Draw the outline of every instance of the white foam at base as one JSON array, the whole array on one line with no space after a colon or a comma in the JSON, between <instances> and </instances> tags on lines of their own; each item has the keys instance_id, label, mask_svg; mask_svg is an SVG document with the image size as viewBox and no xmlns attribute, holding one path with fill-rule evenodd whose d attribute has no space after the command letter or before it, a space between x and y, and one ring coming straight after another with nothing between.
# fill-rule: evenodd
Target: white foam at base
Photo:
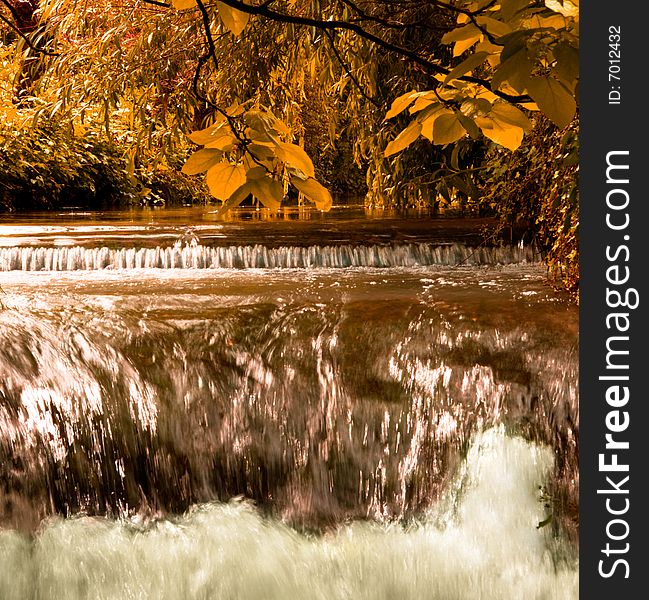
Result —
<instances>
[{"instance_id":1,"label":"white foam at base","mask_svg":"<svg viewBox=\"0 0 649 600\"><path fill-rule=\"evenodd\" d=\"M32 544L11 531L0 532L0 597L6 600L146 599L175 600L249 599L406 600L575 600L578 596L577 564L555 563L550 550L550 532L535 526L546 516L538 491L553 461L550 451L517 438L508 438L500 427L477 436L447 498L432 510L425 523L411 527L357 523L321 537L305 537L279 522L263 518L244 502L204 505L173 521L167 520L145 527L131 523L89 518L59 519L47 523Z\"/></svg>"}]
</instances>

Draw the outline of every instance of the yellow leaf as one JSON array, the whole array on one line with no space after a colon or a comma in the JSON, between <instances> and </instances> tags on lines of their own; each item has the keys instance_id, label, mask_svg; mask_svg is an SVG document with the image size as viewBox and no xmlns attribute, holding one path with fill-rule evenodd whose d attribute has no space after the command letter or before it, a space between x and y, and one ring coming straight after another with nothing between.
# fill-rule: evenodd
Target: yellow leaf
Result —
<instances>
[{"instance_id":1,"label":"yellow leaf","mask_svg":"<svg viewBox=\"0 0 649 600\"><path fill-rule=\"evenodd\" d=\"M188 136L190 140L199 145L206 145L213 141L215 138L227 124L226 120L221 122L214 124L202 130L198 130L193 132Z\"/></svg>"},{"instance_id":2,"label":"yellow leaf","mask_svg":"<svg viewBox=\"0 0 649 600\"><path fill-rule=\"evenodd\" d=\"M492 92L483 88L481 88L475 96L477 98L481 98L486 100L490 102L492 102L498 99L498 96L497 96Z\"/></svg>"},{"instance_id":3,"label":"yellow leaf","mask_svg":"<svg viewBox=\"0 0 649 600\"><path fill-rule=\"evenodd\" d=\"M484 51L491 55L495 54L499 55L504 47L493 44L487 40L483 40L476 46L475 51L480 52Z\"/></svg>"},{"instance_id":4,"label":"yellow leaf","mask_svg":"<svg viewBox=\"0 0 649 600\"><path fill-rule=\"evenodd\" d=\"M459 121L455 113L440 115L435 121L433 127L433 143L439 145L443 145L455 142L461 138L466 134L466 131Z\"/></svg>"},{"instance_id":5,"label":"yellow leaf","mask_svg":"<svg viewBox=\"0 0 649 600\"><path fill-rule=\"evenodd\" d=\"M422 129L422 125L416 120L410 123L394 140L387 145L383 155L387 157L397 153L404 149L417 139Z\"/></svg>"},{"instance_id":6,"label":"yellow leaf","mask_svg":"<svg viewBox=\"0 0 649 600\"><path fill-rule=\"evenodd\" d=\"M560 128L564 128L570 123L576 112L576 101L568 90L557 80L549 76L543 76L541 77L531 77L527 85L528 93L536 103L541 111L555 123Z\"/></svg>"},{"instance_id":7,"label":"yellow leaf","mask_svg":"<svg viewBox=\"0 0 649 600\"><path fill-rule=\"evenodd\" d=\"M222 162L211 167L207 172L206 181L211 194L218 199L225 201L238 189L246 183L246 168L242 165L234 165L230 163Z\"/></svg>"},{"instance_id":8,"label":"yellow leaf","mask_svg":"<svg viewBox=\"0 0 649 600\"><path fill-rule=\"evenodd\" d=\"M206 171L216 164L220 162L222 157L222 151L215 149L201 149L191 155L183 166L182 168L182 172L187 175L195 175Z\"/></svg>"},{"instance_id":9,"label":"yellow leaf","mask_svg":"<svg viewBox=\"0 0 649 600\"><path fill-rule=\"evenodd\" d=\"M431 92L432 97L424 96L418 98L409 110L409 114L415 114L421 111L431 105L437 102L433 92Z\"/></svg>"},{"instance_id":10,"label":"yellow leaf","mask_svg":"<svg viewBox=\"0 0 649 600\"><path fill-rule=\"evenodd\" d=\"M395 99L392 104L389 110L385 116L384 121L389 119L399 114L404 110L418 97L419 93L414 91L412 91L404 94Z\"/></svg>"},{"instance_id":11,"label":"yellow leaf","mask_svg":"<svg viewBox=\"0 0 649 600\"><path fill-rule=\"evenodd\" d=\"M478 66L484 63L488 55L488 52L475 52L451 70L446 77L444 83L447 83L451 80L462 76L471 71Z\"/></svg>"},{"instance_id":12,"label":"yellow leaf","mask_svg":"<svg viewBox=\"0 0 649 600\"><path fill-rule=\"evenodd\" d=\"M305 180L295 177L291 177L291 183L301 192L312 201L315 203L318 209L326 212L331 209L333 202L330 192L323 186L313 178L309 178Z\"/></svg>"},{"instance_id":13,"label":"yellow leaf","mask_svg":"<svg viewBox=\"0 0 649 600\"><path fill-rule=\"evenodd\" d=\"M430 111L422 121L422 127L421 134L430 141L433 142L433 128L435 120L439 117L443 115L453 115L452 111L445 108L441 104Z\"/></svg>"},{"instance_id":14,"label":"yellow leaf","mask_svg":"<svg viewBox=\"0 0 649 600\"><path fill-rule=\"evenodd\" d=\"M493 105L491 112L491 116L498 121L513 125L527 131L531 129L532 125L526 115L521 110L510 104L501 102Z\"/></svg>"},{"instance_id":15,"label":"yellow leaf","mask_svg":"<svg viewBox=\"0 0 649 600\"><path fill-rule=\"evenodd\" d=\"M482 33L476 26L470 23L446 33L442 38L442 43L447 44L455 42L453 53L453 56L458 56L482 38Z\"/></svg>"},{"instance_id":16,"label":"yellow leaf","mask_svg":"<svg viewBox=\"0 0 649 600\"><path fill-rule=\"evenodd\" d=\"M226 200L223 203L217 212L217 215L220 216L225 212L230 209L234 208L240 204L248 195L252 193L250 183L246 183L240 187Z\"/></svg>"},{"instance_id":17,"label":"yellow leaf","mask_svg":"<svg viewBox=\"0 0 649 600\"><path fill-rule=\"evenodd\" d=\"M503 83L506 82L519 93L523 93L528 83L533 65L528 57L526 48L523 48L514 54L501 63L497 68L492 79L492 89L500 89Z\"/></svg>"},{"instance_id":18,"label":"yellow leaf","mask_svg":"<svg viewBox=\"0 0 649 600\"><path fill-rule=\"evenodd\" d=\"M523 129L515 126L497 121L489 117L479 117L474 120L486 137L503 146L513 151L519 147L523 138Z\"/></svg>"},{"instance_id":19,"label":"yellow leaf","mask_svg":"<svg viewBox=\"0 0 649 600\"><path fill-rule=\"evenodd\" d=\"M223 133L217 136L213 140L206 144L206 148L213 149L218 149L222 151L229 151L235 148L237 140L232 134L228 133Z\"/></svg>"},{"instance_id":20,"label":"yellow leaf","mask_svg":"<svg viewBox=\"0 0 649 600\"><path fill-rule=\"evenodd\" d=\"M453 42L464 41L481 35L480 31L474 24L468 24L448 32L442 37L441 42L445 44L449 44Z\"/></svg>"},{"instance_id":21,"label":"yellow leaf","mask_svg":"<svg viewBox=\"0 0 649 600\"><path fill-rule=\"evenodd\" d=\"M266 176L267 170L262 166L253 166L247 170L246 177L248 181L253 181L251 180L259 179Z\"/></svg>"},{"instance_id":22,"label":"yellow leaf","mask_svg":"<svg viewBox=\"0 0 649 600\"><path fill-rule=\"evenodd\" d=\"M313 164L310 158L302 148L294 144L280 142L280 143L276 145L276 154L280 160L292 167L300 170L308 177L314 177L315 173Z\"/></svg>"},{"instance_id":23,"label":"yellow leaf","mask_svg":"<svg viewBox=\"0 0 649 600\"><path fill-rule=\"evenodd\" d=\"M482 39L482 35L477 35L469 39L456 42L453 49L453 57L459 56L465 51L478 42Z\"/></svg>"},{"instance_id":24,"label":"yellow leaf","mask_svg":"<svg viewBox=\"0 0 649 600\"><path fill-rule=\"evenodd\" d=\"M226 28L236 36L239 36L246 26L249 20L250 14L243 12L231 7L223 2L217 1L218 13Z\"/></svg>"},{"instance_id":25,"label":"yellow leaf","mask_svg":"<svg viewBox=\"0 0 649 600\"><path fill-rule=\"evenodd\" d=\"M273 211L279 210L284 195L283 190L283 186L277 181L265 176L261 177L249 180L250 189L252 194L266 207Z\"/></svg>"},{"instance_id":26,"label":"yellow leaf","mask_svg":"<svg viewBox=\"0 0 649 600\"><path fill-rule=\"evenodd\" d=\"M172 0L172 5L175 9L180 10L195 8L197 5L195 0Z\"/></svg>"},{"instance_id":27,"label":"yellow leaf","mask_svg":"<svg viewBox=\"0 0 649 600\"><path fill-rule=\"evenodd\" d=\"M477 22L487 30L493 36L500 37L508 34L512 32L512 27L507 24L490 17L482 16L477 18Z\"/></svg>"}]
</instances>

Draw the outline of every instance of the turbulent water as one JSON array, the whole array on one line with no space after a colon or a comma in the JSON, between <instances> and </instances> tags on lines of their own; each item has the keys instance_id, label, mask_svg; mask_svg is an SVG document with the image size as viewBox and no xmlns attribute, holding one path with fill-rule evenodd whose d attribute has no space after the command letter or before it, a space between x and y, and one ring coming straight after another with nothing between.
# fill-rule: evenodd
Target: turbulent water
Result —
<instances>
[{"instance_id":1,"label":"turbulent water","mask_svg":"<svg viewBox=\"0 0 649 600\"><path fill-rule=\"evenodd\" d=\"M16 228L0 246L0 466L0 598L539 598L576 598L576 533L578 428L576 310L545 287L543 271L528 248L466 246L453 239L395 239L367 244L345 242L289 245L292 228L271 243L231 244L196 228L173 243L162 243L160 229L146 230L151 239L125 241L130 231L56 232L31 227Z\"/></svg>"},{"instance_id":2,"label":"turbulent water","mask_svg":"<svg viewBox=\"0 0 649 600\"><path fill-rule=\"evenodd\" d=\"M237 502L226 505L212 504L196 507L184 517L147 524L80 518L50 521L32 542L12 532L0 533L0 564L6 568L0 576L0 595L6 600L37 598L44 600L141 598L174 599L268 598L387 599L466 599L491 598L500 600L539 599L573 600L578 596L577 573L573 564L552 557L550 535L536 527L547 512L539 501L538 489L552 463L552 452L517 439L507 438L502 429L493 429L475 437L467 456L467 463L451 486L447 499L417 523L406 527L398 525L355 524L321 537L304 537L280 522L263 519L251 507Z\"/></svg>"}]
</instances>

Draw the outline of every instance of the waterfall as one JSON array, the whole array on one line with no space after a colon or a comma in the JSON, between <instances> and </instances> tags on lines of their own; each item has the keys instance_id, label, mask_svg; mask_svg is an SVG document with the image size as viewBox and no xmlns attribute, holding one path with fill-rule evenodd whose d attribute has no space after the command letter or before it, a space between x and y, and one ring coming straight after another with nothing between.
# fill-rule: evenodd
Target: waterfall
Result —
<instances>
[{"instance_id":1,"label":"waterfall","mask_svg":"<svg viewBox=\"0 0 649 600\"><path fill-rule=\"evenodd\" d=\"M117 269L217 269L328 268L373 267L377 268L426 266L489 265L535 262L538 258L530 246L473 247L456 244L437 245L430 243L416 243L385 245L290 246L273 248L262 245L246 246L205 246L195 242L182 245L178 243L169 246L120 248L75 246L67 247L34 247L28 246L0 248L0 271L63 271Z\"/></svg>"}]
</instances>

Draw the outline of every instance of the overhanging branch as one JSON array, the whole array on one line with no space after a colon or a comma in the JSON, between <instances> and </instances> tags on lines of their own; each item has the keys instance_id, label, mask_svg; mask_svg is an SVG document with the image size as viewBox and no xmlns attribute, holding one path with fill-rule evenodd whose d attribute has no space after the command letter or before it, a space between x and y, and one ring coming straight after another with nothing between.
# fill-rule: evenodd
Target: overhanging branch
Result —
<instances>
[{"instance_id":1,"label":"overhanging branch","mask_svg":"<svg viewBox=\"0 0 649 600\"><path fill-rule=\"evenodd\" d=\"M240 0L221 0L222 3L242 12L249 14L263 17L278 22L310 27L325 31L348 30L384 49L398 55L408 59L434 74L448 75L450 70L408 49L392 43L366 30L358 24L340 20L323 20L284 13L279 12L270 8L268 3L257 5L248 4ZM477 84L492 92L497 96L512 103L528 102L532 99L526 95L512 95L492 88L489 81L478 77L464 75L458 80ZM200 7L202 0L196 0Z\"/></svg>"}]
</instances>

